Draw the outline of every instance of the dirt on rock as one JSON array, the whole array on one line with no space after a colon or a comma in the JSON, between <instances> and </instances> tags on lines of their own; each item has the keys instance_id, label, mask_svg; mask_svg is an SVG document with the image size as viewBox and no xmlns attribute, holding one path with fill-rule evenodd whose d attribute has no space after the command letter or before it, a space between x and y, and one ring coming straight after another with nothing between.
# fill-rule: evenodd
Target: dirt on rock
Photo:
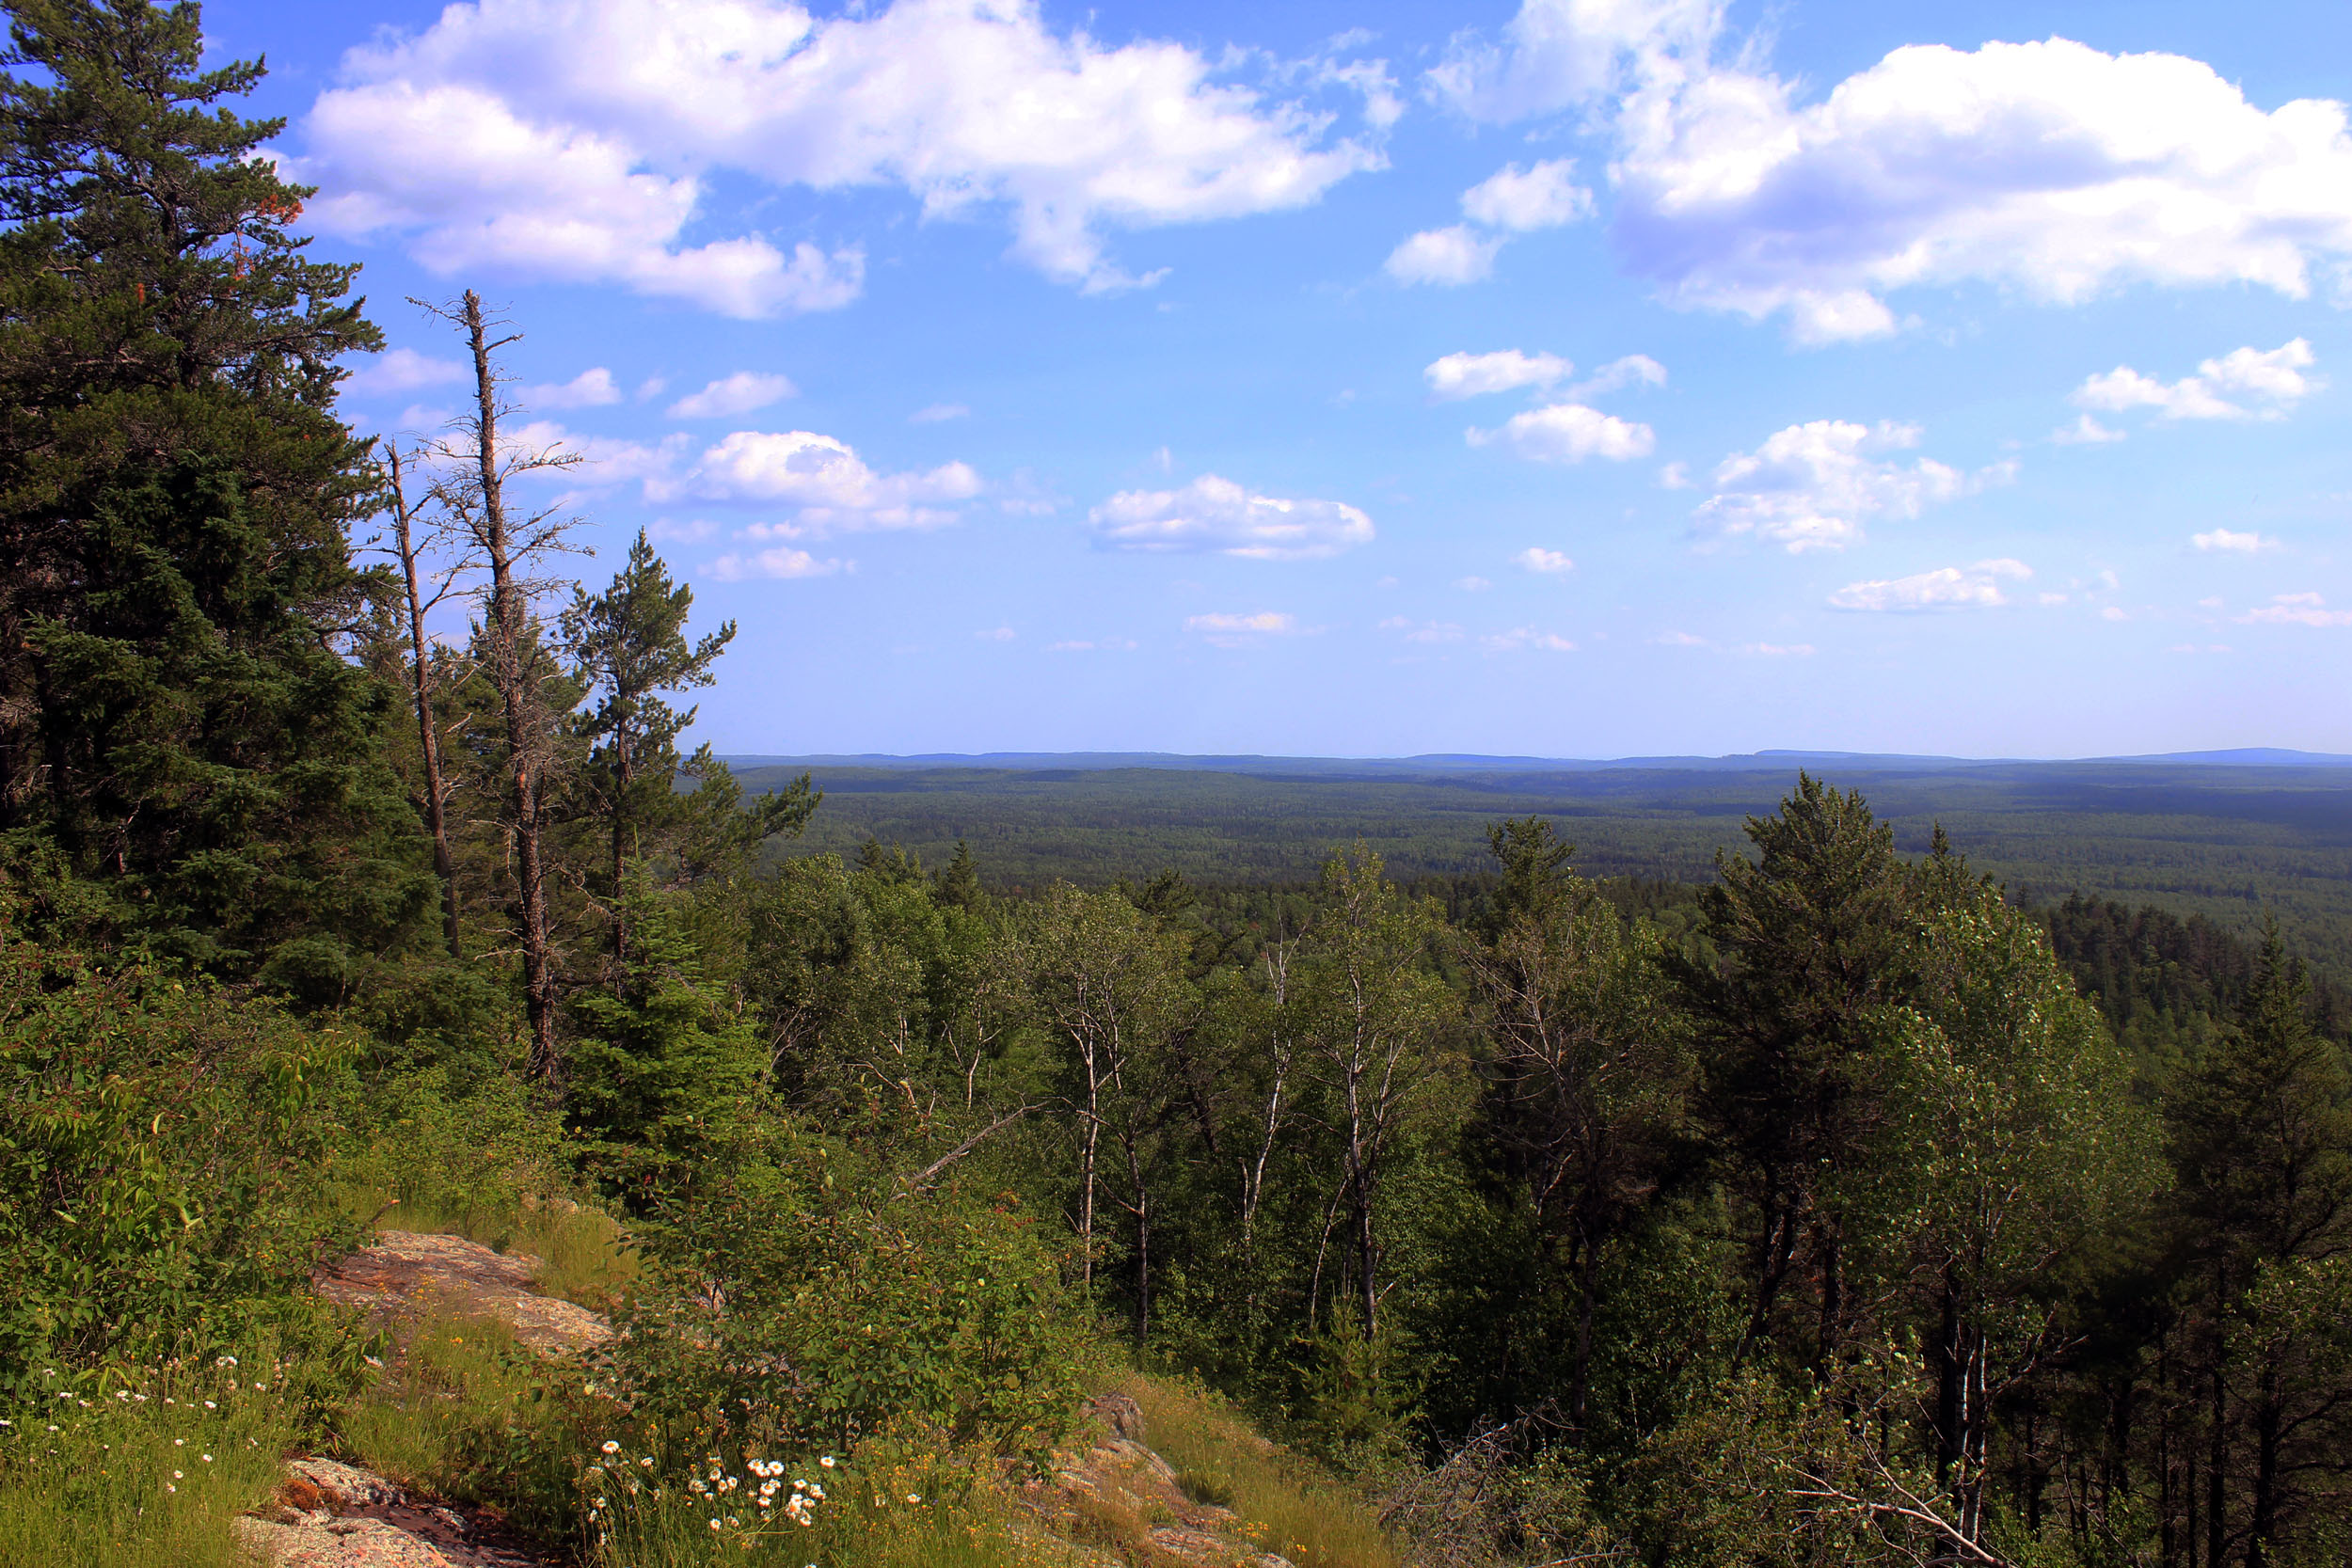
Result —
<instances>
[{"instance_id":1,"label":"dirt on rock","mask_svg":"<svg viewBox=\"0 0 2352 1568\"><path fill-rule=\"evenodd\" d=\"M436 1311L500 1319L512 1324L518 1339L546 1354L572 1353L608 1341L614 1334L605 1317L575 1304L531 1291L543 1265L528 1254L502 1254L461 1237L383 1230L372 1245L354 1252L313 1278L316 1293L341 1305L363 1307L395 1323Z\"/></svg>"},{"instance_id":2,"label":"dirt on rock","mask_svg":"<svg viewBox=\"0 0 2352 1568\"><path fill-rule=\"evenodd\" d=\"M555 1563L503 1529L496 1515L486 1511L461 1511L409 1497L399 1486L371 1472L321 1457L288 1461L275 1504L262 1516L236 1520L238 1537L255 1557L284 1568L553 1568Z\"/></svg>"},{"instance_id":3,"label":"dirt on rock","mask_svg":"<svg viewBox=\"0 0 2352 1568\"><path fill-rule=\"evenodd\" d=\"M1180 1486L1174 1467L1146 1444L1144 1415L1135 1400L1121 1392L1100 1395L1089 1407L1090 1441L1083 1448L1058 1453L1052 1474L1023 1486L1020 1498L1048 1532L1098 1554L1102 1568L1290 1568L1288 1560L1263 1551L1246 1537L1240 1518L1232 1510L1194 1499Z\"/></svg>"}]
</instances>

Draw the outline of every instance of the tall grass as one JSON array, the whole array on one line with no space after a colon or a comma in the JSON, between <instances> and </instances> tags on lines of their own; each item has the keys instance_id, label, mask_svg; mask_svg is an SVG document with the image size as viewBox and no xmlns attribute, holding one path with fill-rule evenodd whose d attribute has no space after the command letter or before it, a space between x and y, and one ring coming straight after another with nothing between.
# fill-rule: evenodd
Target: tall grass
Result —
<instances>
[{"instance_id":1,"label":"tall grass","mask_svg":"<svg viewBox=\"0 0 2352 1568\"><path fill-rule=\"evenodd\" d=\"M1095 1558L1032 1527L1001 1486L994 1456L949 1449L917 1439L884 1437L865 1444L856 1460L825 1466L820 1456L764 1469L753 1461L710 1464L689 1475L662 1475L634 1463L625 1449L598 1473L591 1561L597 1568L718 1568L722 1564L771 1568L1074 1568ZM808 1483L823 1496L796 1513L787 1506L798 1483ZM769 1506L759 1505L759 1487L775 1482Z\"/></svg>"},{"instance_id":2,"label":"tall grass","mask_svg":"<svg viewBox=\"0 0 2352 1568\"><path fill-rule=\"evenodd\" d=\"M1196 1499L1231 1508L1241 1516L1243 1532L1263 1550L1287 1558L1301 1568L1400 1568L1397 1549L1364 1498L1310 1460L1266 1441L1232 1407L1204 1390L1133 1374L1119 1385L1145 1413L1145 1441L1178 1472L1180 1485Z\"/></svg>"},{"instance_id":3,"label":"tall grass","mask_svg":"<svg viewBox=\"0 0 2352 1568\"><path fill-rule=\"evenodd\" d=\"M573 1538L579 1528L579 1479L592 1452L592 1433L606 1409L575 1364L543 1357L516 1339L511 1324L494 1319L437 1316L417 1324L397 1365L377 1386L347 1406L337 1420L339 1447L358 1463L415 1491L455 1502L495 1504L517 1528L554 1539Z\"/></svg>"},{"instance_id":4,"label":"tall grass","mask_svg":"<svg viewBox=\"0 0 2352 1568\"><path fill-rule=\"evenodd\" d=\"M53 1393L41 1405L9 1412L0 1432L0 1568L245 1568L250 1560L234 1536L232 1520L267 1500L278 1483L280 1455L299 1439L305 1402L266 1366L218 1366L129 1370Z\"/></svg>"}]
</instances>

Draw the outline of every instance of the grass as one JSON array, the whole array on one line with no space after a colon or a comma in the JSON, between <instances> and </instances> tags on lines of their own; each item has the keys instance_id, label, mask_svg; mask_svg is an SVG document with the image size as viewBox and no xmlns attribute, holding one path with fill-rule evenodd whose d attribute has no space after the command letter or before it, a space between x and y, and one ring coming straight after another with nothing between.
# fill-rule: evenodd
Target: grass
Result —
<instances>
[{"instance_id":1,"label":"grass","mask_svg":"<svg viewBox=\"0 0 2352 1568\"><path fill-rule=\"evenodd\" d=\"M804 1459L763 1472L744 1459L704 1466L692 1476L664 1476L631 1464L626 1449L602 1472L590 1560L597 1568L717 1568L721 1564L776 1568L1080 1568L1091 1556L1031 1528L995 1480L999 1469L993 1456L951 1450L919 1439L886 1435L866 1443L853 1463ZM808 1504L803 1524L784 1505L803 1481L812 1481L824 1497ZM760 1508L757 1490L772 1480L772 1505Z\"/></svg>"},{"instance_id":2,"label":"grass","mask_svg":"<svg viewBox=\"0 0 2352 1568\"><path fill-rule=\"evenodd\" d=\"M1361 1497L1308 1459L1268 1442L1232 1406L1204 1390L1133 1374L1119 1386L1141 1406L1145 1419L1144 1440L1177 1471L1179 1486L1196 1500L1230 1508L1242 1517L1247 1533L1262 1549L1287 1558L1301 1568L1401 1568L1395 1546Z\"/></svg>"},{"instance_id":3,"label":"grass","mask_svg":"<svg viewBox=\"0 0 2352 1568\"><path fill-rule=\"evenodd\" d=\"M609 1311L639 1275L640 1261L619 1222L604 1212L562 1198L506 1197L496 1202L459 1202L415 1196L402 1197L376 1188L348 1188L340 1198L347 1213L373 1215L374 1228L462 1236L501 1254L526 1254L541 1261L532 1290L599 1311Z\"/></svg>"},{"instance_id":4,"label":"grass","mask_svg":"<svg viewBox=\"0 0 2352 1568\"><path fill-rule=\"evenodd\" d=\"M496 1506L516 1528L553 1539L570 1538L579 1528L578 1478L593 1452L592 1430L605 1412L577 1370L563 1361L544 1358L516 1338L511 1324L494 1319L439 1316L419 1323L395 1367L377 1386L346 1407L337 1423L340 1448L357 1463L418 1492L455 1502Z\"/></svg>"},{"instance_id":5,"label":"grass","mask_svg":"<svg viewBox=\"0 0 2352 1568\"><path fill-rule=\"evenodd\" d=\"M300 1436L301 1402L271 1371L256 1367L166 1367L79 1383L63 1397L10 1412L0 1431L0 1568L246 1568L250 1560L236 1539L231 1521L267 1500L278 1484L280 1456Z\"/></svg>"}]
</instances>

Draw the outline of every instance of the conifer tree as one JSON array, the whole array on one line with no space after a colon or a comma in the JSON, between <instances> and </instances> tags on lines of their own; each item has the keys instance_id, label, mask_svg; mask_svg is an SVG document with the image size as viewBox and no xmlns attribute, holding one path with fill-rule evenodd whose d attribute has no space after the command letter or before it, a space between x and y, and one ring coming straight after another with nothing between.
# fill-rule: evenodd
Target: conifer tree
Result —
<instances>
[{"instance_id":1,"label":"conifer tree","mask_svg":"<svg viewBox=\"0 0 2352 1568\"><path fill-rule=\"evenodd\" d=\"M363 580L349 562L347 528L373 501L366 453L332 415L339 356L381 341L347 295L356 266L310 261L288 229L309 195L253 154L283 122L242 119L228 106L261 77L255 61L201 71L198 8L117 0L29 0L11 6L9 72L0 87L0 833L56 918L82 918L230 974L268 966L288 986L333 1000L348 984L360 952L388 950L431 904L413 830L375 743L391 707L381 682L340 655L337 642L362 623Z\"/></svg>"},{"instance_id":2,"label":"conifer tree","mask_svg":"<svg viewBox=\"0 0 2352 1568\"><path fill-rule=\"evenodd\" d=\"M1814 1343L1803 1358L1820 1373L1837 1353L1851 1307L1843 1290L1843 1218L1836 1186L1867 1145L1874 1112L1867 1086L1876 1008L1895 995L1903 893L1890 829L1876 821L1859 793L1837 791L1801 772L1798 788L1771 818L1750 818L1745 831L1759 853L1756 862L1718 852L1718 882L1705 895L1708 933L1724 961L1712 970L1686 964L1679 970L1701 1024L1701 1058L1708 1063L1702 1102L1751 1212L1751 1311L1742 1354L1770 1329L1782 1293L1802 1261L1816 1285Z\"/></svg>"},{"instance_id":3,"label":"conifer tree","mask_svg":"<svg viewBox=\"0 0 2352 1568\"><path fill-rule=\"evenodd\" d=\"M696 709L673 707L661 694L708 687L716 679L711 667L737 633L734 621L692 642L683 629L693 600L691 587L675 582L641 529L625 565L600 595L577 588L561 626L580 680L595 695L596 705L580 724L591 746L583 780L604 819L609 855L612 952L617 958L627 955L627 920L619 895L627 858L641 852L646 830L660 830L681 815L675 785L682 765L675 739L692 724Z\"/></svg>"},{"instance_id":4,"label":"conifer tree","mask_svg":"<svg viewBox=\"0 0 2352 1568\"><path fill-rule=\"evenodd\" d=\"M2256 974L2234 1027L2177 1082L2165 1107L2178 1186L2173 1201L2178 1252L2203 1392L2202 1505L2205 1562L2215 1568L2233 1557L2252 1568L2292 1558L2291 1536L2352 1496L2352 1353L2342 1327L2352 1316L2352 1085L2341 1047L2313 1031L2308 1014L2308 980L2287 954L2274 921L2267 927Z\"/></svg>"}]
</instances>

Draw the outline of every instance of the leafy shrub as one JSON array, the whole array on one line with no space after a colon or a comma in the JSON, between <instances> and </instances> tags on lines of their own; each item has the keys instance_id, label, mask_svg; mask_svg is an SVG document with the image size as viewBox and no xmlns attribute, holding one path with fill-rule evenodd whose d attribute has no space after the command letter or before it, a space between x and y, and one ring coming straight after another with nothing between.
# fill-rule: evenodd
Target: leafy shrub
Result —
<instances>
[{"instance_id":1,"label":"leafy shrub","mask_svg":"<svg viewBox=\"0 0 2352 1568\"><path fill-rule=\"evenodd\" d=\"M851 1154L771 1125L744 1130L735 1149L706 1165L690 1192L666 1197L639 1233L644 1283L624 1313L613 1363L621 1395L656 1422L665 1455L737 1447L787 1455L820 1447L845 1453L887 1424L935 1428L950 1442L1041 1455L1067 1425L1079 1389L1085 1315L1060 1287L1057 1260L1019 1219L946 1196L918 1192L859 1166Z\"/></svg>"},{"instance_id":2,"label":"leafy shrub","mask_svg":"<svg viewBox=\"0 0 2352 1568\"><path fill-rule=\"evenodd\" d=\"M334 1035L305 1030L274 1009L136 966L103 973L81 958L12 941L0 929L0 1262L9 1288L0 1294L0 1400L26 1398L42 1370L181 1350L203 1354L245 1344L263 1331L335 1340L339 1329L298 1288L347 1228L310 1197L329 1148L326 1124L313 1105L313 1087L346 1061L346 1045Z\"/></svg>"}]
</instances>

